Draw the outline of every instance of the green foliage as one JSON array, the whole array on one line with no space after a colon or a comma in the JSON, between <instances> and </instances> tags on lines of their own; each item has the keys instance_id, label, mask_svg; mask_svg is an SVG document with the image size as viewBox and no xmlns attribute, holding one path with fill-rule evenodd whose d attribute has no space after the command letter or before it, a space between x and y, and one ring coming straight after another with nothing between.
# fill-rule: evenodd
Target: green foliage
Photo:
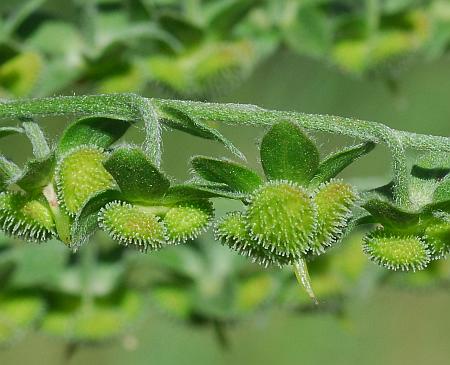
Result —
<instances>
[{"instance_id":1,"label":"green foliage","mask_svg":"<svg viewBox=\"0 0 450 365\"><path fill-rule=\"evenodd\" d=\"M33 261L41 253L26 251L15 255L7 248L0 252L0 271L13 266L13 276L6 281L6 302L19 289L31 293L33 288L44 286L46 297L33 296L47 308L41 317L30 315L23 327L27 329L36 324L44 332L60 337L72 344L101 342L123 335L142 311L144 290L151 290L151 301L160 309L179 319L214 325L223 341L223 327L261 309L278 298L288 307L306 308L304 300L293 300L291 290L292 284L282 268L290 267L310 298L317 304L316 292L340 307L340 300L348 294L364 268L362 257L352 251L346 263L334 262L338 243L358 225L371 225L363 240L363 250L373 262L392 270L417 271L437 268L450 251L449 139L444 137L428 136L393 130L380 124L336 117L272 111L248 105L207 103L144 98L131 94L112 95L49 98L13 101L0 104L0 118L16 118L24 120L21 126L0 129L2 137L22 133L31 143L34 156L22 168L2 156L1 163L0 227L6 234L22 239L42 242L54 237L80 254L72 261L62 252L53 256L42 248L42 262ZM182 184L174 184L159 166L162 151L161 124L207 139L215 140L242 156L218 131L207 125L208 121L267 126L267 130L260 143L260 158L263 175L228 159L197 156L190 159L195 178ZM383 142L392 154L393 179L391 183L369 191L363 191L335 177L345 168ZM362 143L341 149L324 158L306 130L342 134L363 139ZM70 123L55 146L50 145L36 122L29 118L60 114L88 116ZM235 203L215 224L215 237L226 247L197 240L218 214L214 209L213 201ZM143 268L148 262L130 253L130 267L125 271L124 252L120 246L90 242L94 235L146 252L151 267ZM139 146L118 142L129 127L140 121L145 125L144 145ZM405 147L424 151L410 170L406 162ZM272 265L282 269L275 274L258 270L240 255L266 268ZM5 343L18 335L5 324ZM125 276L138 282L129 287ZM53 268L41 267L47 261L54 263ZM241 254L233 256L227 247ZM151 274L132 273L139 269ZM29 274L37 269L41 275ZM189 242L181 247L169 247Z\"/></svg>"},{"instance_id":2,"label":"green foliage","mask_svg":"<svg viewBox=\"0 0 450 365\"><path fill-rule=\"evenodd\" d=\"M222 92L226 88L244 79L265 59L283 45L298 54L331 63L343 71L357 76L378 73L389 79L395 70L413 53L427 59L440 57L447 51L450 38L448 11L449 5L443 0L426 1L383 2L376 6L330 0L301 2L294 0L230 1L226 0L200 1L187 5L180 3L147 1L111 2L106 6L96 2L67 1L64 12L54 3L37 0L2 7L1 45L7 50L0 60L0 93L9 97L32 95L43 96L69 90L81 83L91 91L99 93L166 90L180 95L197 96L213 92ZM36 17L43 20L35 25Z\"/></svg>"}]
</instances>

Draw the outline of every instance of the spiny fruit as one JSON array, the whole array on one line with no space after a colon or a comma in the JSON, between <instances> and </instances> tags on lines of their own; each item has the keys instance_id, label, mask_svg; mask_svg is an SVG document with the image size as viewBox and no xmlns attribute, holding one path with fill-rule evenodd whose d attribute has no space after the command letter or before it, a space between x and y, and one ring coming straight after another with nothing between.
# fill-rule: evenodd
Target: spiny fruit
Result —
<instances>
[{"instance_id":1,"label":"spiny fruit","mask_svg":"<svg viewBox=\"0 0 450 365\"><path fill-rule=\"evenodd\" d=\"M163 221L167 230L167 237L169 241L176 244L184 242L190 239L194 239L207 228L213 213L212 203L204 199L198 201L189 201L180 203L175 206L170 208L164 216Z\"/></svg>"},{"instance_id":2,"label":"spiny fruit","mask_svg":"<svg viewBox=\"0 0 450 365\"><path fill-rule=\"evenodd\" d=\"M353 207L358 197L357 193L351 185L340 181L334 181L321 185L314 197L314 201L317 206L317 226L311 246L314 254L318 255L324 252L326 248L338 242L342 237Z\"/></svg>"},{"instance_id":3,"label":"spiny fruit","mask_svg":"<svg viewBox=\"0 0 450 365\"><path fill-rule=\"evenodd\" d=\"M80 146L71 151L59 161L56 170L56 178L58 198L69 214L73 216L80 210L89 197L97 192L115 186L114 178L106 171L102 164L107 156L101 148L94 146Z\"/></svg>"},{"instance_id":4,"label":"spiny fruit","mask_svg":"<svg viewBox=\"0 0 450 365\"><path fill-rule=\"evenodd\" d=\"M262 186L253 193L250 199L246 214L246 218L250 235L253 239L257 241L267 249L276 253L282 256L297 256L309 250L312 237L316 227L317 209L308 192L302 187L294 183L286 181L272 181Z\"/></svg>"},{"instance_id":5,"label":"spiny fruit","mask_svg":"<svg viewBox=\"0 0 450 365\"><path fill-rule=\"evenodd\" d=\"M378 229L365 237L364 241L363 250L373 261L381 266L384 266L392 270L412 271L416 271L424 269L430 261L430 253L425 242L421 237L415 236L400 236L386 231L382 229Z\"/></svg>"},{"instance_id":6,"label":"spiny fruit","mask_svg":"<svg viewBox=\"0 0 450 365\"><path fill-rule=\"evenodd\" d=\"M216 239L220 241L227 246L244 256L250 257L253 261L265 267L272 265L276 265L281 266L289 264L295 261L295 257L287 255L282 256L273 251L266 248L257 241L251 238L247 228L247 224L245 218L241 212L233 212L224 217L216 224L215 231Z\"/></svg>"},{"instance_id":7,"label":"spiny fruit","mask_svg":"<svg viewBox=\"0 0 450 365\"><path fill-rule=\"evenodd\" d=\"M41 242L49 239L54 233L54 221L50 210L44 198L36 197L30 197L17 192L0 193L0 225L3 231L13 236L29 241Z\"/></svg>"},{"instance_id":8,"label":"spiny fruit","mask_svg":"<svg viewBox=\"0 0 450 365\"><path fill-rule=\"evenodd\" d=\"M166 230L163 224L157 216L150 210L145 207L135 206L128 203L115 201L108 204L99 211L99 226L110 235L113 239L126 246L132 245L143 251L149 249L156 250L162 247L166 241Z\"/></svg>"},{"instance_id":9,"label":"spiny fruit","mask_svg":"<svg viewBox=\"0 0 450 365\"><path fill-rule=\"evenodd\" d=\"M425 230L425 236L431 255L433 259L438 259L445 258L450 252L450 223L442 221L429 224Z\"/></svg>"}]
</instances>

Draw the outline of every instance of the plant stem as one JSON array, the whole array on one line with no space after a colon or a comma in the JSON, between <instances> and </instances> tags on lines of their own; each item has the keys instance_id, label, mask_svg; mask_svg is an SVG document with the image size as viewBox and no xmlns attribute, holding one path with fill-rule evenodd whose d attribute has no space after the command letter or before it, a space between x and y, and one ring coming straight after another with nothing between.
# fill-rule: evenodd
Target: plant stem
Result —
<instances>
[{"instance_id":1,"label":"plant stem","mask_svg":"<svg viewBox=\"0 0 450 365\"><path fill-rule=\"evenodd\" d=\"M164 115L163 108L169 107L182 111L190 117L199 120L211 120L238 125L244 125L266 126L284 120L289 120L304 128L312 130L345 135L367 141L385 144L391 152L394 187L394 197L398 204L405 207L409 206L409 195L408 184L409 176L405 148L431 151L450 152L450 138L417 134L392 129L383 124L343 117L268 110L253 105L225 103L221 104L189 101L147 98L132 94L107 94L103 95L71 96L17 100L0 103L0 119L11 118L29 118L41 116L70 115L93 115L135 121L144 120L146 134L144 149L158 166L161 159L161 130L159 121Z\"/></svg>"},{"instance_id":2,"label":"plant stem","mask_svg":"<svg viewBox=\"0 0 450 365\"><path fill-rule=\"evenodd\" d=\"M218 121L236 125L253 125L268 126L282 120L292 120L307 129L350 136L356 138L377 143L385 143L383 134L395 135L405 148L409 148L417 150L450 152L450 138L446 137L426 135L394 130L380 123L329 115L308 114L295 112L277 111L264 109L254 105L225 103L210 103L191 101L146 98L133 94L102 94L104 95L66 96L16 100L0 103L0 119L11 119L24 117L55 116L75 116L94 115L134 121L142 120L142 102L153 104L158 115L163 114L158 109L165 106L181 110L194 118Z\"/></svg>"}]
</instances>

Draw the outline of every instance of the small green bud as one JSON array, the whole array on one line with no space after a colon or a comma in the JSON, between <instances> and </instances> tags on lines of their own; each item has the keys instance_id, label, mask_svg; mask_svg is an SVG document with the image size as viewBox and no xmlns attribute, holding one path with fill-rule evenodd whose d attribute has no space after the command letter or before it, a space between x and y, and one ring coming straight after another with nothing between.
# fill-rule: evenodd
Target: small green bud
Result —
<instances>
[{"instance_id":1,"label":"small green bud","mask_svg":"<svg viewBox=\"0 0 450 365\"><path fill-rule=\"evenodd\" d=\"M29 241L42 242L48 240L54 233L54 221L50 210L44 199L34 198L18 193L7 192L9 193L0 193L0 225L3 231L8 234Z\"/></svg>"},{"instance_id":2,"label":"small green bud","mask_svg":"<svg viewBox=\"0 0 450 365\"><path fill-rule=\"evenodd\" d=\"M286 181L272 181L261 187L253 193L246 213L246 217L250 236L255 240L261 243L265 248L282 256L297 256L309 250L312 237L316 228L317 209L308 192L300 186L294 183Z\"/></svg>"},{"instance_id":3,"label":"small green bud","mask_svg":"<svg viewBox=\"0 0 450 365\"><path fill-rule=\"evenodd\" d=\"M86 202L89 197L98 192L115 186L114 179L106 170L103 166L102 162L106 159L106 155L101 148L94 146L81 146L72 150L59 161L56 170L56 179L58 199L72 217L79 211Z\"/></svg>"},{"instance_id":4,"label":"small green bud","mask_svg":"<svg viewBox=\"0 0 450 365\"><path fill-rule=\"evenodd\" d=\"M431 253L432 259L438 259L445 258L450 252L450 223L441 221L443 222L432 223L426 227L425 232L425 236L428 247Z\"/></svg>"},{"instance_id":5,"label":"small green bud","mask_svg":"<svg viewBox=\"0 0 450 365\"><path fill-rule=\"evenodd\" d=\"M176 244L185 242L190 239L194 239L206 230L213 214L213 208L211 202L204 200L197 201L188 201L180 203L176 206L169 209L165 215L163 221L166 227L168 240Z\"/></svg>"},{"instance_id":6,"label":"small green bud","mask_svg":"<svg viewBox=\"0 0 450 365\"><path fill-rule=\"evenodd\" d=\"M427 266L430 261L430 253L424 240L417 236L398 236L384 230L379 229L366 236L364 240L363 251L376 263L381 266L384 266L391 270L414 271L422 270Z\"/></svg>"},{"instance_id":7,"label":"small green bud","mask_svg":"<svg viewBox=\"0 0 450 365\"><path fill-rule=\"evenodd\" d=\"M125 202L115 201L108 204L99 211L99 226L114 239L125 246L132 245L145 252L147 249L156 250L162 247L166 241L166 231L164 225L156 215L150 210L140 206L134 206Z\"/></svg>"},{"instance_id":8,"label":"small green bud","mask_svg":"<svg viewBox=\"0 0 450 365\"><path fill-rule=\"evenodd\" d=\"M247 224L244 216L239 212L233 212L224 217L216 224L215 231L216 239L237 252L252 259L252 261L264 267L271 265L276 265L280 266L291 264L295 261L293 257L289 256L283 256L279 255L273 251L266 248L259 242L251 238L247 228Z\"/></svg>"},{"instance_id":9,"label":"small green bud","mask_svg":"<svg viewBox=\"0 0 450 365\"><path fill-rule=\"evenodd\" d=\"M314 200L317 206L317 227L311 247L314 253L318 255L324 252L326 248L340 241L344 234L346 225L351 215L352 209L358 197L357 193L351 185L338 181L334 181L321 185L315 195Z\"/></svg>"}]
</instances>

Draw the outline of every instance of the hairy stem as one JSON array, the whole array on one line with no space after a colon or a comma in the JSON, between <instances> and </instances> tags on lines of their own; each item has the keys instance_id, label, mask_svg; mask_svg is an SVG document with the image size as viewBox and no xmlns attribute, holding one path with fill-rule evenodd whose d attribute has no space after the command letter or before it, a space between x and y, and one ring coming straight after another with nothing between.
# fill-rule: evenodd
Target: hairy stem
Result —
<instances>
[{"instance_id":1,"label":"hairy stem","mask_svg":"<svg viewBox=\"0 0 450 365\"><path fill-rule=\"evenodd\" d=\"M161 159L161 130L159 121L164 114L162 109L169 107L182 111L192 118L200 120L212 120L237 125L244 125L266 126L284 120L289 120L307 129L344 135L386 145L392 156L392 163L395 198L400 205L407 206L409 202L408 179L408 169L405 152L406 148L431 151L450 152L450 138L417 134L392 129L383 124L355 119L342 117L269 110L252 105L224 103L225 104L188 101L147 98L132 94L109 94L105 95L71 96L17 100L0 103L0 119L11 118L29 118L43 116L95 115L127 120L137 121L144 120L146 135L143 148L158 166Z\"/></svg>"},{"instance_id":2,"label":"hairy stem","mask_svg":"<svg viewBox=\"0 0 450 365\"><path fill-rule=\"evenodd\" d=\"M269 110L252 105L244 104L220 103L210 103L191 101L146 98L133 94L105 94L103 95L67 96L16 100L0 103L0 119L46 116L70 116L95 115L127 120L137 121L142 119L142 104L150 102L156 109L157 114L159 115L158 107L168 106L181 110L195 118L218 121L238 125L242 124L251 125L270 125L280 120L291 120L296 122L306 129L340 134L380 143L384 143L380 130L396 136L405 148L433 151L450 152L450 138L446 137L417 134L403 131L397 131L379 123L336 116Z\"/></svg>"}]
</instances>

